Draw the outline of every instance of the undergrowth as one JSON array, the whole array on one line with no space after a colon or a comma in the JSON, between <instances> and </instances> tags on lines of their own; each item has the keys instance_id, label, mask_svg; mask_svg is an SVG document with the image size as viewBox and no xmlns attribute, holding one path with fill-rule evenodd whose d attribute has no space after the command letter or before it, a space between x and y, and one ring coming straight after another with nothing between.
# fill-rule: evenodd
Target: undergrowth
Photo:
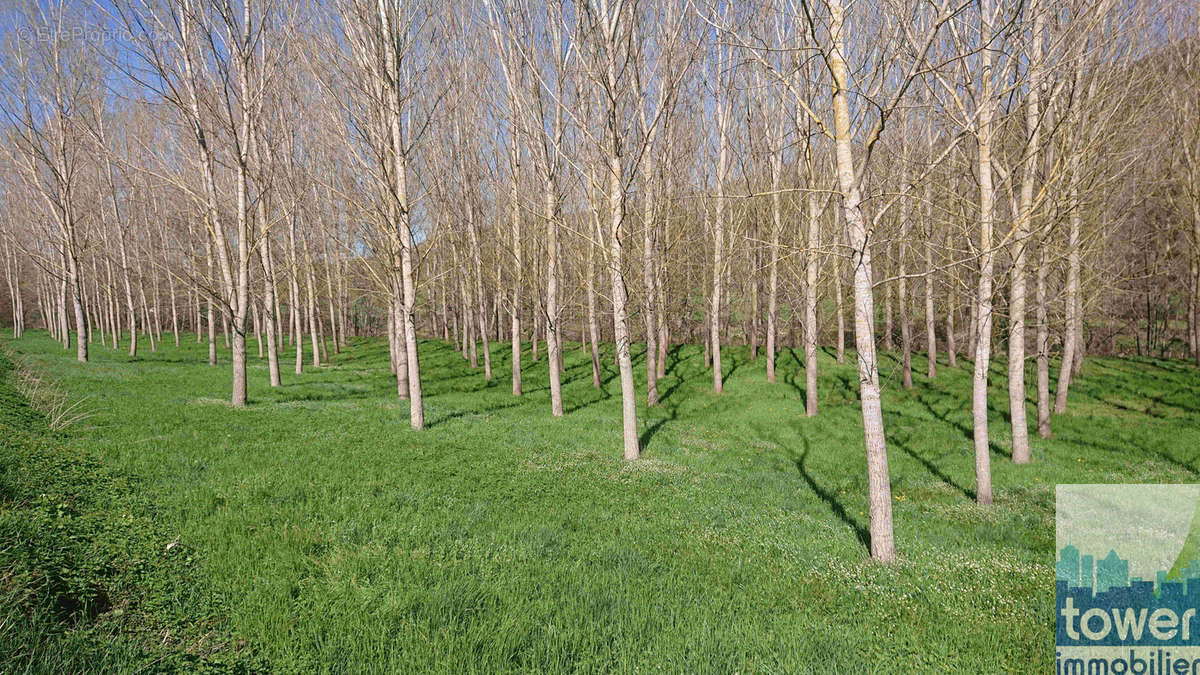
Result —
<instances>
[{"instance_id":1,"label":"undergrowth","mask_svg":"<svg viewBox=\"0 0 1200 675\"><path fill-rule=\"evenodd\" d=\"M246 645L224 634L221 606L212 598L196 597L197 553L172 542L156 522L153 505L138 497L137 485L86 450L74 446L58 430L87 418L84 407L0 349L0 672L144 672L185 670L227 672L262 670L264 666Z\"/></svg>"}]
</instances>

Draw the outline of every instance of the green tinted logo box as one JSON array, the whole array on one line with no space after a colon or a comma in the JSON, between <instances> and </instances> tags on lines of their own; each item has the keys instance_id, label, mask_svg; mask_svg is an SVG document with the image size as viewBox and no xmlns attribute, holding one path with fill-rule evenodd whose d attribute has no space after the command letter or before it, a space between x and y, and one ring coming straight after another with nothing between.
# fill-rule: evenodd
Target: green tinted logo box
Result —
<instances>
[{"instance_id":1,"label":"green tinted logo box","mask_svg":"<svg viewBox=\"0 0 1200 675\"><path fill-rule=\"evenodd\" d=\"M1162 675L1200 673L1200 506L1200 485L1058 485L1056 493L1056 673L1071 675Z\"/></svg>"}]
</instances>

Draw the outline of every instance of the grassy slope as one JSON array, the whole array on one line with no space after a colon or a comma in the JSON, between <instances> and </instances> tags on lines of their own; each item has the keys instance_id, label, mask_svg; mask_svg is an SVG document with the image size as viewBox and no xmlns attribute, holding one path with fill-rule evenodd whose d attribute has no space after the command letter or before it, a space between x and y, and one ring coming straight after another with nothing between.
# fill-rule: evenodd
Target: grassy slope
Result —
<instances>
[{"instance_id":1,"label":"grassy slope","mask_svg":"<svg viewBox=\"0 0 1200 675\"><path fill-rule=\"evenodd\" d=\"M727 393L714 396L698 348L674 350L659 409L639 411L645 459L630 465L620 460L619 383L609 354L603 390L592 389L589 359L575 347L566 356L565 419L550 418L545 363L525 361L526 396L516 401L509 392L507 346L493 350L497 381L490 387L445 343L421 344L429 429L414 433L387 369L386 344L360 341L326 367L297 376L285 365L283 388L267 388L265 364L253 359L249 409L227 407L228 357L212 369L193 340L131 360L106 348L94 348L94 363L82 366L40 332L9 344L90 404L96 413L72 435L113 469L135 476L165 535L195 552L204 588L192 591L226 608L228 624L278 670L491 672L514 669L624 671L1045 671L1051 662L1055 482L1193 482L1200 437L1197 370L1171 362L1089 359L1067 415L1055 419L1055 440L1034 440L1035 463L1021 468L1007 461L1006 393L995 387L991 422L997 505L985 510L973 505L968 371L943 367L935 383L917 373L915 390L902 392L894 361L884 361L885 407L900 563L883 568L866 561L865 468L852 362L839 366L822 353L821 415L804 418L801 365L788 349L780 355L780 382L769 386L745 348L726 353ZM997 364L992 381L1003 387L1003 364Z\"/></svg>"},{"instance_id":2,"label":"grassy slope","mask_svg":"<svg viewBox=\"0 0 1200 675\"><path fill-rule=\"evenodd\" d=\"M43 387L31 405L21 384L38 375L21 369L0 349L0 673L44 672L48 673L215 670L241 673L261 665L252 648L229 633L224 610L205 587L193 553L183 546L164 546L170 531L158 520L152 494L133 476L109 466L86 444L69 444L69 433L57 432L41 409L49 392Z\"/></svg>"}]
</instances>

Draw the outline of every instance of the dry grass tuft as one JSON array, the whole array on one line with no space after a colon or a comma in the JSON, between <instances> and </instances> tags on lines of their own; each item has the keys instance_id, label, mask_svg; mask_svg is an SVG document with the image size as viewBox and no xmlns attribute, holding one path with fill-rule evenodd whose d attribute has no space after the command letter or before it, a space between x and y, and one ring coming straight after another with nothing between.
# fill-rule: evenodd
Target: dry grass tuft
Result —
<instances>
[{"instance_id":1,"label":"dry grass tuft","mask_svg":"<svg viewBox=\"0 0 1200 675\"><path fill-rule=\"evenodd\" d=\"M73 400L55 381L47 378L40 374L23 359L13 358L14 368L11 374L13 383L18 392L30 402L31 407L43 414L49 427L54 430L61 430L79 423L95 414L86 404L90 397L84 396Z\"/></svg>"}]
</instances>

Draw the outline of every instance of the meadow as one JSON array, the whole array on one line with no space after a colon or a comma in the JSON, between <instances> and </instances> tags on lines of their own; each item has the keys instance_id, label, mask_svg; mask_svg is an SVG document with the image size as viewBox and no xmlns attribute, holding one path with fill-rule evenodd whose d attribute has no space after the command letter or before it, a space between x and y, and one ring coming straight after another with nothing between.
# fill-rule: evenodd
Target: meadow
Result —
<instances>
[{"instance_id":1,"label":"meadow","mask_svg":"<svg viewBox=\"0 0 1200 675\"><path fill-rule=\"evenodd\" d=\"M1200 439L1200 370L1173 360L1088 358L1050 440L1033 438L1034 463L1018 467L1008 460L1004 361L993 363L991 418L996 505L974 503L969 360L929 381L918 356L913 390L902 390L894 356L885 355L882 376L899 561L881 566L868 559L865 462L852 352L843 365L822 352L819 416L804 417L803 372L796 351L781 350L778 383L765 383L764 362L738 346L725 353L726 392L715 395L698 346L672 347L660 407L639 409L643 460L621 460L620 390L611 349L604 354L604 387L592 388L589 355L573 343L565 352L564 419L551 418L544 359L534 362L526 344L523 398L510 395L508 345L492 346L496 380L489 384L447 342L421 342L428 429L411 431L405 402L397 400L385 342L357 339L328 365L295 375L285 363L282 387L268 388L265 362L251 358L249 407L228 406L228 352L214 368L193 336L134 358L98 345L85 365L42 332L32 332L3 344L0 416L0 671L9 672L121 671L308 672L1045 672L1053 667L1054 493L1056 482L1196 482ZM63 430L27 395L32 377L88 414Z\"/></svg>"}]
</instances>

